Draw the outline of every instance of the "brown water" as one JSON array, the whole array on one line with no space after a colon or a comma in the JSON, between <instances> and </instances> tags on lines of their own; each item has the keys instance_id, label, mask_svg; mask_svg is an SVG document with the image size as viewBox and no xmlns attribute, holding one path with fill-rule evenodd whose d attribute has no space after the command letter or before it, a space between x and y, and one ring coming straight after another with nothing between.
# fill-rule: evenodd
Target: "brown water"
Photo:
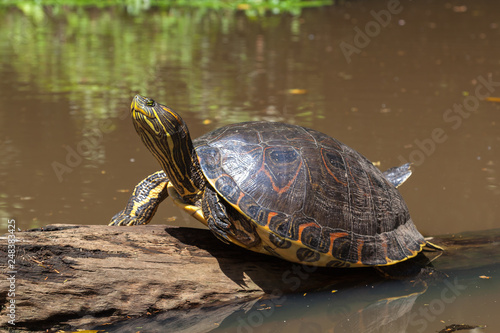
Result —
<instances>
[{"instance_id":1,"label":"brown water","mask_svg":"<svg viewBox=\"0 0 500 333\"><path fill-rule=\"evenodd\" d=\"M56 223L87 224L106 224L113 215L122 208L136 183L159 168L134 131L128 112L132 97L137 93L152 97L182 113L193 137L229 123L250 120L278 120L310 127L331 135L359 151L384 169L410 161L414 163L414 175L400 188L416 224L425 235L484 230L500 227L500 102L500 87L500 3L484 1L404 1L395 6L393 1L357 1L302 11L300 15L281 14L250 17L241 12L182 10L152 10L134 15L120 8L103 9L62 7L57 10L46 7L3 8L0 13L0 228L5 232L8 219L15 219L17 228L25 229ZM200 225L168 202L162 205L153 222L196 227ZM481 293L476 301L491 305L472 319L478 324L486 323L500 331L500 326L493 316L498 310L498 289L488 300ZM445 308L453 314L441 317L447 322L478 310L474 301L462 299ZM304 312L309 321L321 324L322 319ZM431 323L434 332L445 326L436 319ZM419 331L419 327L410 325L408 331Z\"/></svg>"}]
</instances>

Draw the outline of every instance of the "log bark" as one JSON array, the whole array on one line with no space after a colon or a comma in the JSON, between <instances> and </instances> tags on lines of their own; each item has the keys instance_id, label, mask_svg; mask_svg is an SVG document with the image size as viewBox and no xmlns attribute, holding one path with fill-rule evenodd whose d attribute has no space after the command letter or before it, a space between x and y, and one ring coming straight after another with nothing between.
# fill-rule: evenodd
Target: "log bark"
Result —
<instances>
[{"instance_id":1,"label":"log bark","mask_svg":"<svg viewBox=\"0 0 500 333\"><path fill-rule=\"evenodd\" d=\"M203 332L213 329L215 323L237 310L248 308L259 297L280 296L285 293L328 288L337 289L379 281L383 278L372 269L331 269L302 266L219 242L208 230L155 225L128 227L53 225L38 229L17 233L15 268L6 267L7 260L2 261L3 268L0 277L0 299L4 299L0 315L0 327L9 327L8 307L10 299L15 298L16 329L36 331L58 328L84 328L162 312L170 313L169 324L177 327L176 331ZM432 240L451 249L445 253L449 257L468 246L467 255L474 255L474 249L483 249L484 240L469 239L448 237ZM1 258L7 258L7 237L1 237L0 244ZM457 260L443 260L440 269L447 270L457 266ZM15 297L7 296L13 286L7 278L14 275ZM484 236L494 242L491 232ZM496 242L500 238L497 231Z\"/></svg>"}]
</instances>

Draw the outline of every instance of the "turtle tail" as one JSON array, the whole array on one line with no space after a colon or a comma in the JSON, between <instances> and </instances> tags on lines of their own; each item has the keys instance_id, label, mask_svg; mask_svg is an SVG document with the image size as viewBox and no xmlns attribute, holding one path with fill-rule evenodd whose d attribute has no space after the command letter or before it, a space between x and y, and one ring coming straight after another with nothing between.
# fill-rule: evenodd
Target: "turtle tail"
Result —
<instances>
[{"instance_id":1,"label":"turtle tail","mask_svg":"<svg viewBox=\"0 0 500 333\"><path fill-rule=\"evenodd\" d=\"M429 251L433 252L438 251L444 251L444 248L441 247L430 242L426 240L426 244L424 246L423 250L425 251Z\"/></svg>"}]
</instances>

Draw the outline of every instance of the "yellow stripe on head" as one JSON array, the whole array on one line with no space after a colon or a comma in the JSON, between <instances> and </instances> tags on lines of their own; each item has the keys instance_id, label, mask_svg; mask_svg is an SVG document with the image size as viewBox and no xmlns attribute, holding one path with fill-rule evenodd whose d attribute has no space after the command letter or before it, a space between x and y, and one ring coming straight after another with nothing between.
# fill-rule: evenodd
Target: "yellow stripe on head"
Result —
<instances>
[{"instance_id":1,"label":"yellow stripe on head","mask_svg":"<svg viewBox=\"0 0 500 333\"><path fill-rule=\"evenodd\" d=\"M156 158L178 192L186 200L199 194L204 186L204 178L186 125L182 118L173 110L165 106L160 104L149 98L138 95L134 97L131 106L131 115L137 132L146 146Z\"/></svg>"}]
</instances>

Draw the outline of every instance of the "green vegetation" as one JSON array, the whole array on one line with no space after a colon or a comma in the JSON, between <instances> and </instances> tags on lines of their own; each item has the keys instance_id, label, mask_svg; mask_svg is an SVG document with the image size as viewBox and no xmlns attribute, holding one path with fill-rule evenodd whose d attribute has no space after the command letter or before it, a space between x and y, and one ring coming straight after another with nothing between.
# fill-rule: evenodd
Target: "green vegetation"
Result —
<instances>
[{"instance_id":1,"label":"green vegetation","mask_svg":"<svg viewBox=\"0 0 500 333\"><path fill-rule=\"evenodd\" d=\"M242 121L252 119L252 110L263 109L261 90L266 88L260 80L273 77L286 83L283 89L298 88L283 75L287 68L302 68L309 65L308 49L304 48L302 52L289 54L287 62L276 62L273 48L283 37L308 42L306 36L301 37L299 18L291 15L270 15L254 18L229 10L216 10L173 7L132 14L127 7L114 6L98 9L85 6L68 7L61 5L47 6L35 1L18 1L16 6L0 8L0 45L2 49L0 75L15 75L20 90L47 92L42 96L50 101L63 97L72 105L83 110L84 118L78 120L82 129L95 127L95 122L105 118L122 116L117 110L124 110L120 103L129 102L130 96L138 92L152 95L161 100L193 110L201 110L200 119L220 119L226 122ZM287 96L282 92L277 92L278 98L296 100L295 96ZM250 112L234 112L236 104ZM206 3L229 3L229 1L207 1ZM290 3L310 3L305 1L284 1ZM246 34L245 44L238 34ZM308 112L305 105L299 112ZM266 63L255 59L270 59ZM272 118L277 113L269 109ZM188 1L175 1L180 5Z\"/></svg>"},{"instance_id":2,"label":"green vegetation","mask_svg":"<svg viewBox=\"0 0 500 333\"><path fill-rule=\"evenodd\" d=\"M127 8L130 13L138 13L155 8L189 8L239 11L243 11L249 16L263 15L268 12L275 14L284 13L290 13L296 15L300 14L301 8L308 8L324 6L333 4L333 0L153 0L149 1L141 0L53 0L0 0L0 6L10 6L14 5L25 9L31 6L50 6L54 7L65 6L81 6L103 8L122 6Z\"/></svg>"}]
</instances>

